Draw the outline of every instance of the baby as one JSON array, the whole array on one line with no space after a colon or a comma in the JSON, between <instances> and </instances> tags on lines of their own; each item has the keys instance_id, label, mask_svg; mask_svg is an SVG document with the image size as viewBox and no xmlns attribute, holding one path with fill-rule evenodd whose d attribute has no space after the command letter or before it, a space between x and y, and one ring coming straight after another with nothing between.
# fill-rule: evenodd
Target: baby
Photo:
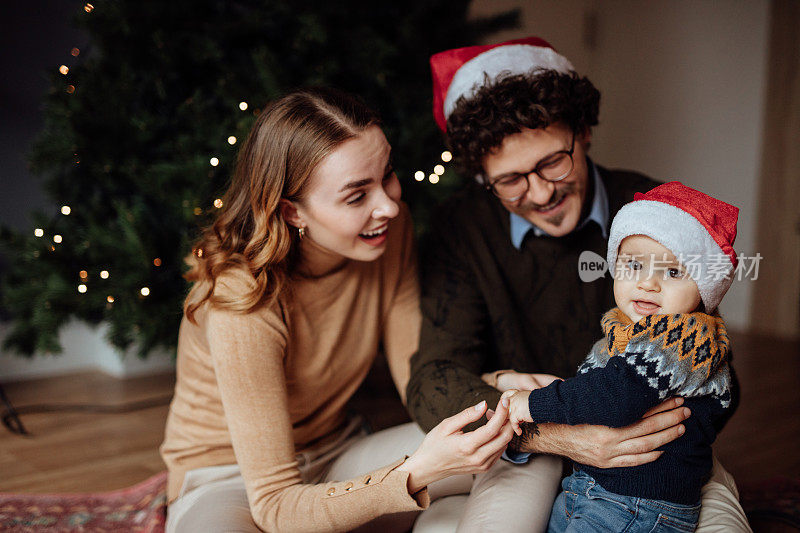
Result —
<instances>
[{"instance_id":1,"label":"baby","mask_svg":"<svg viewBox=\"0 0 800 533\"><path fill-rule=\"evenodd\" d=\"M610 232L607 259L614 276L614 296L617 307L607 312L600 323L606 336L595 344L573 378L530 391L508 390L502 395L510 400L510 421L519 435L519 422L604 425L618 428L638 421L645 412L668 397L681 396L693 414L684 422L686 434L659 449L664 453L654 462L635 467L602 469L575 463L553 506L548 531L694 531L700 512L700 488L709 478L712 465L711 445L731 403L728 337L724 322L715 310L730 286L737 261L732 245L736 235L737 208L673 181L659 186L645 194L638 194L616 214Z\"/></svg>"}]
</instances>

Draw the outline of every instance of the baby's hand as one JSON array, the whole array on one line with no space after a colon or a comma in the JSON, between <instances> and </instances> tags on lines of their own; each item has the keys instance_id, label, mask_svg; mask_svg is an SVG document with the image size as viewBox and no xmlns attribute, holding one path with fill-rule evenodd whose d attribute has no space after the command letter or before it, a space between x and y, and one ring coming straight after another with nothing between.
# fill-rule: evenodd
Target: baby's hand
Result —
<instances>
[{"instance_id":1,"label":"baby's hand","mask_svg":"<svg viewBox=\"0 0 800 533\"><path fill-rule=\"evenodd\" d=\"M508 408L508 418L516 435L521 435L522 431L519 425L522 422L533 422L529 408L529 400L530 390L521 391L512 389L507 391L502 394L501 399L507 398L509 403Z\"/></svg>"},{"instance_id":2,"label":"baby's hand","mask_svg":"<svg viewBox=\"0 0 800 533\"><path fill-rule=\"evenodd\" d=\"M562 379L553 375L545 374L537 374L521 373L514 371L503 372L497 376L497 384L496 388L501 391L506 391L514 389L519 390L532 390L545 387L554 381Z\"/></svg>"}]
</instances>

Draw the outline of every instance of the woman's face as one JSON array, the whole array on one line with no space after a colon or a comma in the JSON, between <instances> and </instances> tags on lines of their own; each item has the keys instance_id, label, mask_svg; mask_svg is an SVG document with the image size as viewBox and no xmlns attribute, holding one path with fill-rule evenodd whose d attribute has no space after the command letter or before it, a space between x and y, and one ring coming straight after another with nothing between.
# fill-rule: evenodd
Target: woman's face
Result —
<instances>
[{"instance_id":1,"label":"woman's face","mask_svg":"<svg viewBox=\"0 0 800 533\"><path fill-rule=\"evenodd\" d=\"M385 251L387 236L388 222L398 215L401 188L390 159L391 148L379 126L371 126L356 137L344 142L322 160L312 173L304 198L292 204L296 210L295 217L286 217L292 225L305 228L305 237L327 250L355 260L370 261L377 259Z\"/></svg>"}]
</instances>

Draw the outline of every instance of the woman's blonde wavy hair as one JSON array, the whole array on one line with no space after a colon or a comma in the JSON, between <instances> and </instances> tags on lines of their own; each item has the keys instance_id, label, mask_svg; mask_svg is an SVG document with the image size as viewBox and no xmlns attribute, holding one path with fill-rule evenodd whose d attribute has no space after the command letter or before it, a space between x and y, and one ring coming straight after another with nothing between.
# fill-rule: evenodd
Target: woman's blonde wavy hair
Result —
<instances>
[{"instance_id":1,"label":"woman's blonde wavy hair","mask_svg":"<svg viewBox=\"0 0 800 533\"><path fill-rule=\"evenodd\" d=\"M223 198L223 207L215 221L205 229L186 260L190 267L184 278L193 283L183 309L189 320L196 323L194 314L204 302L228 310L245 313L275 302L285 287L293 258L296 238L281 215L280 200L301 201L312 173L318 164L340 144L358 135L370 126L380 124L378 116L357 98L333 89L319 89L295 91L272 103L261 113L240 150L231 184ZM255 280L254 289L242 297L232 300L213 294L216 282L221 274L230 268L247 268Z\"/></svg>"}]
</instances>

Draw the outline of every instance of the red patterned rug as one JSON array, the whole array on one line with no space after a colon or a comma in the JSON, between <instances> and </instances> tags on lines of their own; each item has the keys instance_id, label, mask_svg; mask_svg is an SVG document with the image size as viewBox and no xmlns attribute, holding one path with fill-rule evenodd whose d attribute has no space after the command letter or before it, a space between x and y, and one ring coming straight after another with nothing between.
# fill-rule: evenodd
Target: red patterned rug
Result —
<instances>
[{"instance_id":1,"label":"red patterned rug","mask_svg":"<svg viewBox=\"0 0 800 533\"><path fill-rule=\"evenodd\" d=\"M155 533L164 531L166 516L166 472L162 472L132 487L109 492L81 494L12 494L0 493L0 530L12 532L121 532Z\"/></svg>"}]
</instances>

